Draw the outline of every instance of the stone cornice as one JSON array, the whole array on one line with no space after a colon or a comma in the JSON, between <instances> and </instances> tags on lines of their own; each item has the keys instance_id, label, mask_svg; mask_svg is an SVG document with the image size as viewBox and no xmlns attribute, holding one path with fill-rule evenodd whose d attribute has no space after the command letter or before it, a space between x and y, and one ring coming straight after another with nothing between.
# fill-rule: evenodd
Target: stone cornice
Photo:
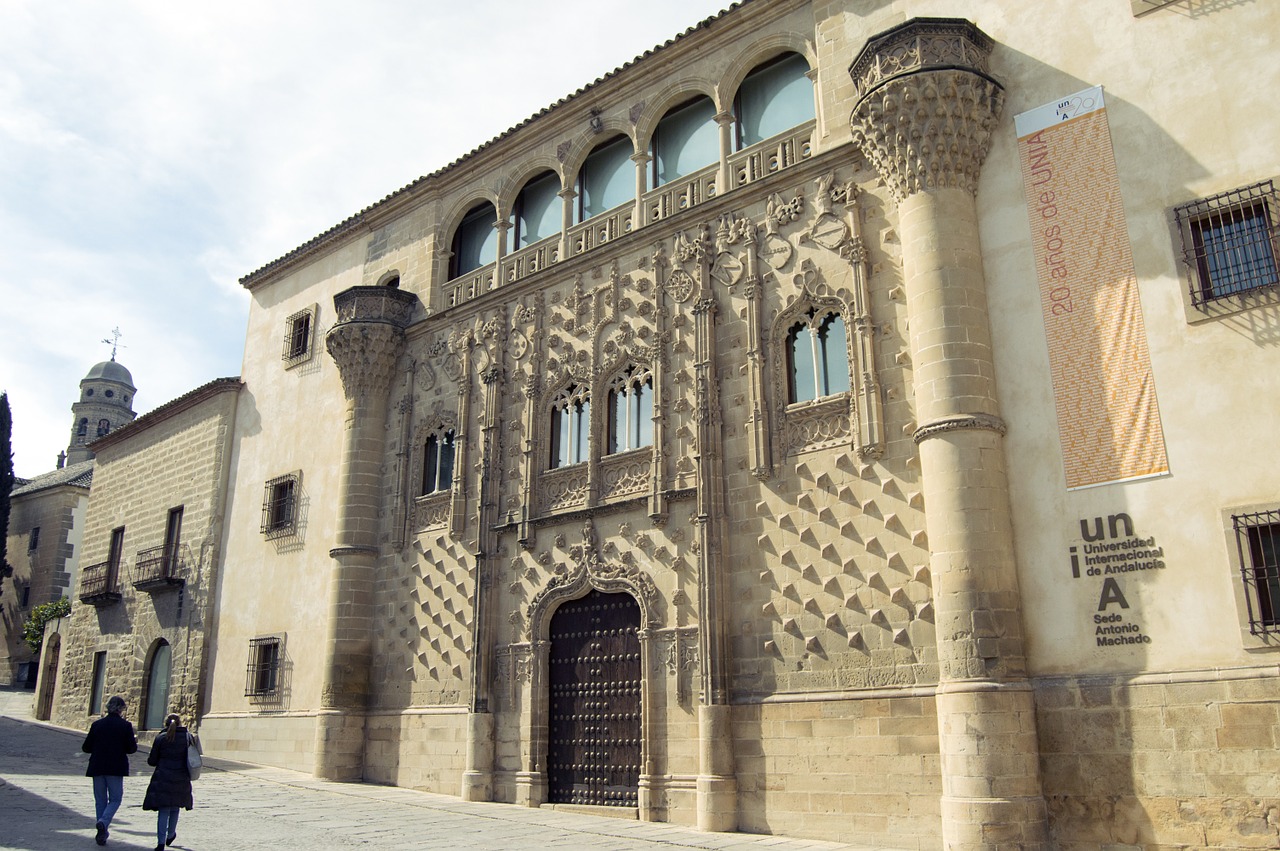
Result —
<instances>
[{"instance_id":1,"label":"stone cornice","mask_svg":"<svg viewBox=\"0 0 1280 851\"><path fill-rule=\"evenodd\" d=\"M860 96L851 116L852 136L898 202L919 192L943 188L957 188L976 193L979 171L988 151L995 122L1003 105L1004 87L987 73L988 56L994 42L973 24L965 20L923 18L911 20L871 40L849 69Z\"/></svg>"}]
</instances>

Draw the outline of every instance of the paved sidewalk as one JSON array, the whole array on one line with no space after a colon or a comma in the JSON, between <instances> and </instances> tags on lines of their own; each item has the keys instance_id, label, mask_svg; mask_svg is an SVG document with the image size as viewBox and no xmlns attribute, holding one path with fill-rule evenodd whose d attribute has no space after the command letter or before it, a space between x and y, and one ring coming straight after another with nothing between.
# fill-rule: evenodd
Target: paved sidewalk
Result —
<instances>
[{"instance_id":1,"label":"paved sidewalk","mask_svg":"<svg viewBox=\"0 0 1280 851\"><path fill-rule=\"evenodd\" d=\"M667 825L581 815L508 805L467 803L456 798L385 786L326 782L295 772L206 758L205 772L195 786L196 809L181 814L175 848L181 851L240 851L244 849L447 849L451 851L503 851L597 849L604 851L679 851L683 849L714 849L721 851L871 851L868 847L744 834L707 833ZM84 733L32 721L29 696L0 688L0 849L95 849L91 783L83 775L88 758L79 751ZM125 780L124 804L114 820L107 849L154 849L155 814L140 809L150 771L145 765L145 741L133 761L134 775Z\"/></svg>"}]
</instances>

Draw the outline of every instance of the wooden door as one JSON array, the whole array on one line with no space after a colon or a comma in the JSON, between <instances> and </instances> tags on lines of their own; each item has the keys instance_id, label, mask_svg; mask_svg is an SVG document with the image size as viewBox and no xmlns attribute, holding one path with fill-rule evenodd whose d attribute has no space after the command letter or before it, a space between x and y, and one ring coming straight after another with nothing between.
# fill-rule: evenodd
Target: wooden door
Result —
<instances>
[{"instance_id":1,"label":"wooden door","mask_svg":"<svg viewBox=\"0 0 1280 851\"><path fill-rule=\"evenodd\" d=\"M641 656L638 634L640 611L637 602L627 594L608 594L593 590L586 597L563 604L552 617L550 628L549 678L550 692L548 767L549 798L551 802L628 807L637 807L641 749Z\"/></svg>"}]
</instances>

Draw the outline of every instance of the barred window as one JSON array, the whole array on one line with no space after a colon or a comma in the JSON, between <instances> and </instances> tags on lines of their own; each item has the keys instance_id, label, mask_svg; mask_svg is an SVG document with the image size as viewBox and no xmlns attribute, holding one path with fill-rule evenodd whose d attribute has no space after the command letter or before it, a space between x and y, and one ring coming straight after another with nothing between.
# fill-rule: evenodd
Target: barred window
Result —
<instances>
[{"instance_id":1,"label":"barred window","mask_svg":"<svg viewBox=\"0 0 1280 851\"><path fill-rule=\"evenodd\" d=\"M1247 605L1250 632L1256 635L1280 634L1280 510L1231 516L1236 537L1240 567Z\"/></svg>"},{"instance_id":2,"label":"barred window","mask_svg":"<svg viewBox=\"0 0 1280 851\"><path fill-rule=\"evenodd\" d=\"M280 668L282 640L280 636L269 636L251 639L250 643L246 677L245 697L260 699L277 695L280 683Z\"/></svg>"},{"instance_id":3,"label":"barred window","mask_svg":"<svg viewBox=\"0 0 1280 851\"><path fill-rule=\"evenodd\" d=\"M845 325L839 313L810 310L804 319L793 326L788 334L789 386L788 401L792 403L807 401L848 391L850 387L848 356Z\"/></svg>"},{"instance_id":4,"label":"barred window","mask_svg":"<svg viewBox=\"0 0 1280 851\"><path fill-rule=\"evenodd\" d=\"M309 360L313 352L313 336L316 307L312 306L292 315L286 320L286 331L282 356L287 366L292 366Z\"/></svg>"},{"instance_id":5,"label":"barred window","mask_svg":"<svg viewBox=\"0 0 1280 851\"><path fill-rule=\"evenodd\" d=\"M265 486L261 531L269 539L281 537L293 534L296 528L298 495L301 472L295 472L269 480Z\"/></svg>"},{"instance_id":6,"label":"barred window","mask_svg":"<svg viewBox=\"0 0 1280 851\"><path fill-rule=\"evenodd\" d=\"M585 386L573 385L558 396L553 406L551 424L551 449L550 466L552 469L587 461L589 444L590 405L589 394Z\"/></svg>"},{"instance_id":7,"label":"barred window","mask_svg":"<svg viewBox=\"0 0 1280 851\"><path fill-rule=\"evenodd\" d=\"M1260 183L1189 203L1175 209L1185 262L1189 271L1192 302L1197 308L1217 300L1276 286L1280 279L1276 264L1277 222L1280 209L1272 180Z\"/></svg>"},{"instance_id":8,"label":"barred window","mask_svg":"<svg viewBox=\"0 0 1280 851\"><path fill-rule=\"evenodd\" d=\"M452 484L455 446L455 433L451 428L428 437L424 447L423 475L421 493L423 495L450 489Z\"/></svg>"},{"instance_id":9,"label":"barred window","mask_svg":"<svg viewBox=\"0 0 1280 851\"><path fill-rule=\"evenodd\" d=\"M609 391L609 419L608 452L611 454L653 445L653 394L652 379L648 370L632 367L626 370L613 381Z\"/></svg>"}]
</instances>

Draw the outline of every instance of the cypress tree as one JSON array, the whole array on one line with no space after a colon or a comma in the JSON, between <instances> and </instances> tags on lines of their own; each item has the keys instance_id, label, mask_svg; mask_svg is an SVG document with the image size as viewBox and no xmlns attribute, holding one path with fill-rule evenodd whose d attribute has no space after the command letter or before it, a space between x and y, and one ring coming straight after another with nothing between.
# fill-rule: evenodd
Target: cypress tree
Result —
<instances>
[{"instance_id":1,"label":"cypress tree","mask_svg":"<svg viewBox=\"0 0 1280 851\"><path fill-rule=\"evenodd\" d=\"M14 481L13 458L11 447L11 436L12 418L7 393L0 393L0 595L3 594L4 580L12 575L13 569L7 561L7 542L10 514L10 495Z\"/></svg>"}]
</instances>

